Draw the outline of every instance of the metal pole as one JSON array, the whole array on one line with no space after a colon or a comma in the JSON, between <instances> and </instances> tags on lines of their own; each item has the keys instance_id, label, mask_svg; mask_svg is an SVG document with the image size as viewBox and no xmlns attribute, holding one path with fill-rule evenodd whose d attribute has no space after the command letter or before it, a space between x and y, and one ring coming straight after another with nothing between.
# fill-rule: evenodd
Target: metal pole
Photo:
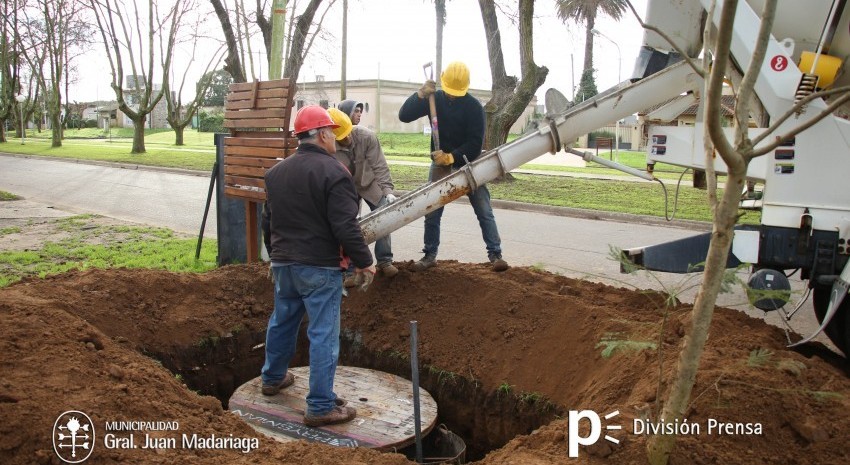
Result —
<instances>
[{"instance_id":1,"label":"metal pole","mask_svg":"<svg viewBox=\"0 0 850 465\"><path fill-rule=\"evenodd\" d=\"M282 77L283 59L283 45L285 33L285 19L287 4L287 0L274 0L272 6L272 12L271 16L272 26L271 49L271 56L269 62L269 79L279 79ZM262 64L260 68L262 71Z\"/></svg>"},{"instance_id":2,"label":"metal pole","mask_svg":"<svg viewBox=\"0 0 850 465\"><path fill-rule=\"evenodd\" d=\"M421 435L420 414L419 383L418 350L417 349L418 344L417 329L418 321L414 320L410 322L411 328L411 363L413 390L414 422L416 453L416 463L423 463L422 439Z\"/></svg>"},{"instance_id":3,"label":"metal pole","mask_svg":"<svg viewBox=\"0 0 850 465\"><path fill-rule=\"evenodd\" d=\"M622 61L622 57L620 49L618 44L610 38L602 33L598 30L594 28L590 32L607 40L613 44L616 48L618 52L618 85L622 82L621 75ZM620 119L618 118L615 123L615 160L619 162L619 123Z\"/></svg>"},{"instance_id":4,"label":"metal pole","mask_svg":"<svg viewBox=\"0 0 850 465\"><path fill-rule=\"evenodd\" d=\"M207 219L213 192L219 168L217 160L214 164L212 171L205 208L200 229L196 250L195 259L199 259L205 227L205 224Z\"/></svg>"},{"instance_id":5,"label":"metal pole","mask_svg":"<svg viewBox=\"0 0 850 465\"><path fill-rule=\"evenodd\" d=\"M25 140L26 124L23 118L23 104L19 104L20 116L21 120L22 136L21 145L25 145Z\"/></svg>"}]
</instances>

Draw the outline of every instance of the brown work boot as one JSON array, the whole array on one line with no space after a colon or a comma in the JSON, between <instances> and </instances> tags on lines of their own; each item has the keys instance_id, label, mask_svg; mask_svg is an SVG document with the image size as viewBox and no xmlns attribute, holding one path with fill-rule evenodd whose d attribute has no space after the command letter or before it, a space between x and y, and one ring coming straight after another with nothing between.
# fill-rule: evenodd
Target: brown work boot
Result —
<instances>
[{"instance_id":1,"label":"brown work boot","mask_svg":"<svg viewBox=\"0 0 850 465\"><path fill-rule=\"evenodd\" d=\"M413 264L412 267L413 271L419 272L420 271L424 271L436 265L436 257L431 255L424 255L423 258Z\"/></svg>"},{"instance_id":2,"label":"brown work boot","mask_svg":"<svg viewBox=\"0 0 850 465\"><path fill-rule=\"evenodd\" d=\"M276 395L279 391L292 385L294 382L295 377L291 372L287 372L287 373L281 382L277 384L271 385L263 383L261 390L263 395L270 396Z\"/></svg>"},{"instance_id":3,"label":"brown work boot","mask_svg":"<svg viewBox=\"0 0 850 465\"><path fill-rule=\"evenodd\" d=\"M501 272L506 271L509 267L508 263L504 260L502 258L500 254L493 254L489 256L489 257L493 270L497 272Z\"/></svg>"},{"instance_id":4,"label":"brown work boot","mask_svg":"<svg viewBox=\"0 0 850 465\"><path fill-rule=\"evenodd\" d=\"M386 277L391 278L397 275L399 271L397 267L390 262L386 262L384 263L378 264L377 269Z\"/></svg>"},{"instance_id":5,"label":"brown work boot","mask_svg":"<svg viewBox=\"0 0 850 465\"><path fill-rule=\"evenodd\" d=\"M320 416L314 416L307 414L304 417L304 423L306 426L315 427L348 422L356 417L356 409L345 406L335 406L332 410L325 414Z\"/></svg>"}]
</instances>

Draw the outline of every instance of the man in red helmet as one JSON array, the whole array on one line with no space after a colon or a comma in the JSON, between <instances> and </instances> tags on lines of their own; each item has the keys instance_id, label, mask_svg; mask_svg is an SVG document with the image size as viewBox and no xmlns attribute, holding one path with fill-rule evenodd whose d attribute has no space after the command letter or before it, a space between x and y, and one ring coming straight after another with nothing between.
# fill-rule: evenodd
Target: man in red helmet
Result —
<instances>
[{"instance_id":1,"label":"man in red helmet","mask_svg":"<svg viewBox=\"0 0 850 465\"><path fill-rule=\"evenodd\" d=\"M376 270L357 220L359 201L350 173L333 156L336 141L333 129L337 127L323 108L314 105L302 108L296 115L294 125L299 144L296 152L273 167L265 175L267 198L263 212L264 241L269 253L275 285L274 296L274 311L270 318L265 347L265 363L262 370L262 394L270 396L291 385L295 377L287 370L295 351L298 331L305 312L309 318L308 326L310 375L304 423L309 426L318 426L349 421L356 416L356 410L334 395L333 387L339 349L340 309L343 286L342 270L347 269L349 258L353 262L358 279L368 286Z\"/></svg>"}]
</instances>

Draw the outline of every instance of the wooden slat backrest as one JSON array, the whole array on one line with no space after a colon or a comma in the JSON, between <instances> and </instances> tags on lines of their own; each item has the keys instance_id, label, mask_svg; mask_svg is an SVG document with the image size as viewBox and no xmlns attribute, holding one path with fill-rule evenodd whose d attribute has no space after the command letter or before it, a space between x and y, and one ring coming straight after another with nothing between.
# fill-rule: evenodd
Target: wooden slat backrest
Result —
<instances>
[{"instance_id":1,"label":"wooden slat backrest","mask_svg":"<svg viewBox=\"0 0 850 465\"><path fill-rule=\"evenodd\" d=\"M289 129L292 101L288 78L279 80L231 84L225 105L224 127L230 130L232 136L224 138L224 153L225 195L240 198L250 202L264 202L265 196L264 173L280 160L292 154L297 146L297 139L291 136Z\"/></svg>"}]
</instances>

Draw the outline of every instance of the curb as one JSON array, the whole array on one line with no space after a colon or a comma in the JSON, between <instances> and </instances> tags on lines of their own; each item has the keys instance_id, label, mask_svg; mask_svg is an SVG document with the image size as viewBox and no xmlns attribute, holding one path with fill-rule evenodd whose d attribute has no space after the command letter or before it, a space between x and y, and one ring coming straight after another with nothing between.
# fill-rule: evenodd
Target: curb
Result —
<instances>
[{"instance_id":1,"label":"curb","mask_svg":"<svg viewBox=\"0 0 850 465\"><path fill-rule=\"evenodd\" d=\"M668 226L697 231L711 231L712 225L708 222L674 219L670 221L660 217L583 209L568 207L532 204L506 200L491 199L491 204L494 208L576 218L648 225L655 226ZM51 161L60 161L70 163L84 164L134 170L152 171L203 177L207 177L211 174L206 171L132 164L68 158L50 157L35 155L0 152L0 156ZM455 203L463 203L469 205L468 200L465 196L456 200ZM410 191L397 190L398 193L406 194Z\"/></svg>"},{"instance_id":2,"label":"curb","mask_svg":"<svg viewBox=\"0 0 850 465\"><path fill-rule=\"evenodd\" d=\"M199 170L194 170L182 168L163 167L159 166L131 164L127 163L90 160L71 158L54 157L26 154L20 154L0 152L0 156L15 158L32 159L50 161L57 161L71 163L100 166L132 170L137 170L161 172L206 177L210 176L210 172Z\"/></svg>"}]
</instances>

